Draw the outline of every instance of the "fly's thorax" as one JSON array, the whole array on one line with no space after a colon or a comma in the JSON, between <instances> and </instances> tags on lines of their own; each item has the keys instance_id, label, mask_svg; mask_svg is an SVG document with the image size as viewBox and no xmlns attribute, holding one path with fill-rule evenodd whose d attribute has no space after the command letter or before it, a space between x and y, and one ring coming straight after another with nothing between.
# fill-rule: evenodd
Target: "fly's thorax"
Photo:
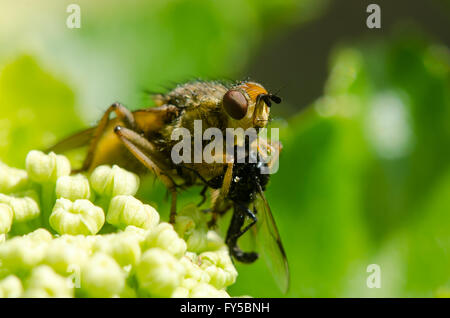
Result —
<instances>
[{"instance_id":1,"label":"fly's thorax","mask_svg":"<svg viewBox=\"0 0 450 318\"><path fill-rule=\"evenodd\" d=\"M192 81L178 86L170 92L164 97L165 103L173 105L183 109L190 109L200 107L213 107L217 105L221 102L222 96L226 93L227 89L222 83L213 81Z\"/></svg>"}]
</instances>

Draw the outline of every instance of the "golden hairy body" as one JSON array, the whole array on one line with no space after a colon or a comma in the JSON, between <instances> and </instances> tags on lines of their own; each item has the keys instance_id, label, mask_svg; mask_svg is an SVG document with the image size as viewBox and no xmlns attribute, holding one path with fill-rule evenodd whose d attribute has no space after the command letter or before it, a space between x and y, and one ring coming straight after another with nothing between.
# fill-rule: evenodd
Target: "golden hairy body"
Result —
<instances>
[{"instance_id":1,"label":"golden hairy body","mask_svg":"<svg viewBox=\"0 0 450 318\"><path fill-rule=\"evenodd\" d=\"M171 138L173 131L178 128L186 128L194 137L194 120L200 120L202 125L202 134L208 128L218 128L225 134L225 128L261 128L265 126L269 117L270 101L279 102L278 98L270 94L259 84L251 82L241 82L234 85L230 85L214 81L196 81L179 85L171 91L165 94L157 94L153 96L156 106L131 112L124 107L117 103L110 106L96 127L83 131L60 142L50 150L59 152L89 144L89 149L81 170L89 171L102 164L116 164L139 174L147 173L150 169L163 181L174 196L180 181L185 187L194 184L199 176L208 179L222 175L231 165L226 163L208 163L204 162L187 164L187 168L174 164L171 157L171 149L178 141ZM116 118L110 119L110 112L116 112ZM172 207L172 215L176 208Z\"/></svg>"}]
</instances>

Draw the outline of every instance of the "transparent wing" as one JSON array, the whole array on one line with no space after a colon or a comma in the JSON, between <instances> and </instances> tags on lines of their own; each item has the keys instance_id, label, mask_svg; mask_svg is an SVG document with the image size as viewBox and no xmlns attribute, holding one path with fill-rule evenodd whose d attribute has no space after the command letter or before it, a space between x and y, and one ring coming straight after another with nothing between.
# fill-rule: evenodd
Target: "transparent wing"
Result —
<instances>
[{"instance_id":1,"label":"transparent wing","mask_svg":"<svg viewBox=\"0 0 450 318\"><path fill-rule=\"evenodd\" d=\"M283 293L287 292L289 288L290 278L288 262L275 221L267 201L261 189L259 189L259 192L254 204L256 208L259 225L257 231L257 241L258 249L265 259L267 265L278 285Z\"/></svg>"},{"instance_id":2,"label":"transparent wing","mask_svg":"<svg viewBox=\"0 0 450 318\"><path fill-rule=\"evenodd\" d=\"M85 146L87 146L92 139L94 135L95 130L96 126L82 131L68 137L59 142L46 150L46 152L52 151L58 153L63 153L67 151Z\"/></svg>"}]
</instances>

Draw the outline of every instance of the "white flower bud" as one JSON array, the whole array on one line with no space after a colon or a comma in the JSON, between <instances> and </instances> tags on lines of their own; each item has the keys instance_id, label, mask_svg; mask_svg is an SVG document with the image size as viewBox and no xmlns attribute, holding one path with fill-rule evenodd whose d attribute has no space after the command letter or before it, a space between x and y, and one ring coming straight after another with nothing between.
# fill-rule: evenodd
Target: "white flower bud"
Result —
<instances>
[{"instance_id":1,"label":"white flower bud","mask_svg":"<svg viewBox=\"0 0 450 318\"><path fill-rule=\"evenodd\" d=\"M64 156L56 154L52 152L47 155L39 151L33 150L28 153L26 160L26 169L28 173L29 178L33 181L39 183L52 182L56 182L57 179L62 176L69 175L71 171L70 161Z\"/></svg>"},{"instance_id":2,"label":"white flower bud","mask_svg":"<svg viewBox=\"0 0 450 318\"><path fill-rule=\"evenodd\" d=\"M71 286L70 281L66 278L59 275L54 272L53 269L46 265L42 265L33 269L30 277L27 282L27 288L24 294L25 297L38 298L45 298L49 297L60 298L69 298L74 296L73 288Z\"/></svg>"},{"instance_id":3,"label":"white flower bud","mask_svg":"<svg viewBox=\"0 0 450 318\"><path fill-rule=\"evenodd\" d=\"M187 237L186 241L188 250L193 252L200 253L207 250L208 246L207 232L204 230L195 230Z\"/></svg>"},{"instance_id":4,"label":"white flower bud","mask_svg":"<svg viewBox=\"0 0 450 318\"><path fill-rule=\"evenodd\" d=\"M173 228L171 224L163 222L156 226L153 230L148 233L144 242L143 243L143 249L153 248L155 247L163 249L169 252L176 257L179 258L183 256L187 249L186 242L180 238Z\"/></svg>"},{"instance_id":5,"label":"white flower bud","mask_svg":"<svg viewBox=\"0 0 450 318\"><path fill-rule=\"evenodd\" d=\"M149 231L143 229L132 225L128 225L122 233L121 235L129 235L134 237L140 242L144 241L146 236L149 232Z\"/></svg>"},{"instance_id":6,"label":"white flower bud","mask_svg":"<svg viewBox=\"0 0 450 318\"><path fill-rule=\"evenodd\" d=\"M200 283L209 283L210 279L209 275L198 266L194 261L195 257L185 256L180 259L180 263L185 267L185 274L181 286L189 290L191 290Z\"/></svg>"},{"instance_id":7,"label":"white flower bud","mask_svg":"<svg viewBox=\"0 0 450 318\"><path fill-rule=\"evenodd\" d=\"M56 186L55 190L57 198L64 198L69 200L74 201L78 199L90 199L91 194L90 190L89 181L84 175L79 174L74 176L62 176L57 179Z\"/></svg>"},{"instance_id":8,"label":"white flower bud","mask_svg":"<svg viewBox=\"0 0 450 318\"><path fill-rule=\"evenodd\" d=\"M52 234L46 229L44 228L39 228L34 231L27 234L24 236L32 240L33 242L38 243L38 242L47 243L53 240Z\"/></svg>"},{"instance_id":9,"label":"white flower bud","mask_svg":"<svg viewBox=\"0 0 450 318\"><path fill-rule=\"evenodd\" d=\"M165 250L158 248L152 248L143 253L141 260L136 269L136 275L140 289L149 295L156 297L170 297L178 286L179 288L184 272L184 268L174 256Z\"/></svg>"},{"instance_id":10,"label":"white flower bud","mask_svg":"<svg viewBox=\"0 0 450 318\"><path fill-rule=\"evenodd\" d=\"M81 272L81 287L86 294L91 297L111 297L119 295L125 287L125 274L118 264L114 260L114 259L107 255L102 253L96 253L83 265Z\"/></svg>"},{"instance_id":11,"label":"white flower bud","mask_svg":"<svg viewBox=\"0 0 450 318\"><path fill-rule=\"evenodd\" d=\"M140 242L137 236L135 236L123 233L118 234L103 235L103 239L98 240L94 245L94 251L101 252L107 254L115 259L118 264L122 266L133 265L137 264L141 256Z\"/></svg>"},{"instance_id":12,"label":"white flower bud","mask_svg":"<svg viewBox=\"0 0 450 318\"><path fill-rule=\"evenodd\" d=\"M111 166L103 165L96 168L92 173L90 177L91 184L93 189L101 196L112 197L118 195L135 195L139 187L139 178L136 174L127 171L115 165L111 169Z\"/></svg>"},{"instance_id":13,"label":"white flower bud","mask_svg":"<svg viewBox=\"0 0 450 318\"><path fill-rule=\"evenodd\" d=\"M0 194L0 203L9 205L13 212L14 216L14 221L19 222L23 222L32 219L36 218L40 213L40 209L36 201L33 197L37 197L35 193L30 191L26 192L31 196L19 197L11 196Z\"/></svg>"},{"instance_id":14,"label":"white flower bud","mask_svg":"<svg viewBox=\"0 0 450 318\"><path fill-rule=\"evenodd\" d=\"M204 283L200 283L193 288L190 293L190 297L193 298L228 298L230 297L226 291L224 290L219 290L217 289L213 286L209 284Z\"/></svg>"},{"instance_id":15,"label":"white flower bud","mask_svg":"<svg viewBox=\"0 0 450 318\"><path fill-rule=\"evenodd\" d=\"M158 212L152 207L150 205L144 204L140 201L132 196L126 195L118 195L111 200L107 216L106 218L107 222L119 228L124 228L129 225L131 225L145 229L150 229L155 227L159 222L160 218Z\"/></svg>"},{"instance_id":16,"label":"white flower bud","mask_svg":"<svg viewBox=\"0 0 450 318\"><path fill-rule=\"evenodd\" d=\"M25 170L18 169L10 167L0 161L0 193L7 193L16 192L21 190L27 185L28 181L28 176Z\"/></svg>"},{"instance_id":17,"label":"white flower bud","mask_svg":"<svg viewBox=\"0 0 450 318\"><path fill-rule=\"evenodd\" d=\"M223 238L215 231L213 230L209 230L206 235L207 239L207 245L206 250L210 251L221 250L219 249L228 251L228 248L224 242Z\"/></svg>"},{"instance_id":18,"label":"white flower bud","mask_svg":"<svg viewBox=\"0 0 450 318\"><path fill-rule=\"evenodd\" d=\"M0 233L2 234L7 233L10 231L12 224L14 216L13 212L9 205L2 203L0 203Z\"/></svg>"},{"instance_id":19,"label":"white flower bud","mask_svg":"<svg viewBox=\"0 0 450 318\"><path fill-rule=\"evenodd\" d=\"M74 244L70 244L63 240L55 239L49 243L44 259L44 263L50 266L58 273L62 275L66 275L70 274L73 270L75 266L79 268L87 261L89 256L89 251L85 250Z\"/></svg>"},{"instance_id":20,"label":"white flower bud","mask_svg":"<svg viewBox=\"0 0 450 318\"><path fill-rule=\"evenodd\" d=\"M91 202L87 200L77 200L74 202L73 202L63 198L57 200L50 217L50 225L60 234L73 234L71 235L82 234L87 235L92 234L96 234L104 224L105 218L102 208L96 206Z\"/></svg>"},{"instance_id":21,"label":"white flower bud","mask_svg":"<svg viewBox=\"0 0 450 318\"><path fill-rule=\"evenodd\" d=\"M0 298L17 298L22 296L23 290L22 284L19 278L13 275L10 275L0 281Z\"/></svg>"},{"instance_id":22,"label":"white flower bud","mask_svg":"<svg viewBox=\"0 0 450 318\"><path fill-rule=\"evenodd\" d=\"M23 274L41 262L45 254L47 243L39 240L34 240L27 236L23 236L19 237L15 237L6 241L0 245L0 259L2 262L2 266L9 270L12 273Z\"/></svg>"},{"instance_id":23,"label":"white flower bud","mask_svg":"<svg viewBox=\"0 0 450 318\"><path fill-rule=\"evenodd\" d=\"M199 257L201 263L200 266L210 277L210 281L209 283L218 289L222 289L234 283L237 277L237 272L235 268L229 255L228 251L219 250L214 252L206 252L202 253Z\"/></svg>"},{"instance_id":24,"label":"white flower bud","mask_svg":"<svg viewBox=\"0 0 450 318\"><path fill-rule=\"evenodd\" d=\"M188 298L190 293L189 289L188 289L184 287L177 287L174 291L170 297L173 298Z\"/></svg>"},{"instance_id":25,"label":"white flower bud","mask_svg":"<svg viewBox=\"0 0 450 318\"><path fill-rule=\"evenodd\" d=\"M186 255L180 259L180 263L184 266L185 270L185 274L184 278L187 279L187 278L191 278L197 281L197 282L201 282L208 283L210 279L209 275L201 269L199 265L190 257Z\"/></svg>"},{"instance_id":26,"label":"white flower bud","mask_svg":"<svg viewBox=\"0 0 450 318\"><path fill-rule=\"evenodd\" d=\"M102 236L98 235L89 235L87 236L79 234L80 235L73 235L66 234L59 236L56 240L65 242L66 243L74 246L81 249L85 250L89 255L93 253L93 248L97 241L102 239Z\"/></svg>"},{"instance_id":27,"label":"white flower bud","mask_svg":"<svg viewBox=\"0 0 450 318\"><path fill-rule=\"evenodd\" d=\"M207 215L199 210L196 206L191 204L187 206L178 214L176 219L175 228L178 234L186 241L188 250L193 252L200 253L207 250L208 246L208 241L207 234L208 230L207 225Z\"/></svg>"}]
</instances>

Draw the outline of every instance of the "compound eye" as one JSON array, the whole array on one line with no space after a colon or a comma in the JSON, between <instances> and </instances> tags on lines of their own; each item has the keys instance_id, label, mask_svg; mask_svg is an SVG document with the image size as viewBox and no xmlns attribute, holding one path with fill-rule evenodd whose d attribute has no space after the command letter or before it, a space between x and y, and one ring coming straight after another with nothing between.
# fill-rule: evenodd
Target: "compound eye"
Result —
<instances>
[{"instance_id":1,"label":"compound eye","mask_svg":"<svg viewBox=\"0 0 450 318\"><path fill-rule=\"evenodd\" d=\"M245 116L247 112L248 104L247 100L242 92L235 90L230 90L223 96L223 106L226 111L232 118L237 120L241 119Z\"/></svg>"}]
</instances>

